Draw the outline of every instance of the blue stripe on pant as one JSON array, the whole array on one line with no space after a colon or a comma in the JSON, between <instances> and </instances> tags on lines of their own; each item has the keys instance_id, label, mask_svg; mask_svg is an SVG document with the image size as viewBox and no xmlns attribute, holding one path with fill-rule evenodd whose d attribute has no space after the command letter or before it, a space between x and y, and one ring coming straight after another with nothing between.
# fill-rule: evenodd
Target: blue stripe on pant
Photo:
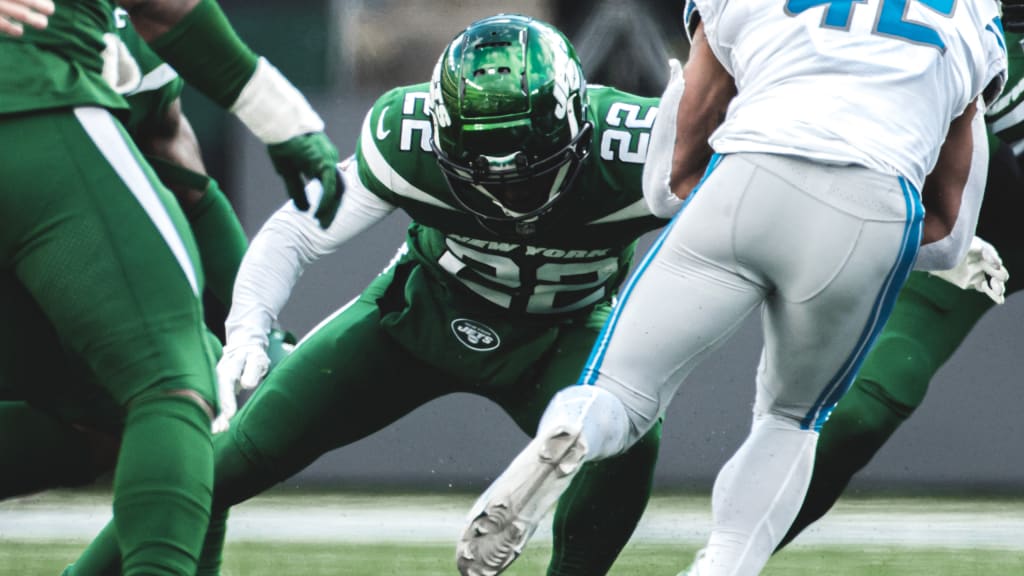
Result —
<instances>
[{"instance_id":1,"label":"blue stripe on pant","mask_svg":"<svg viewBox=\"0 0 1024 576\"><path fill-rule=\"evenodd\" d=\"M819 430L833 410L835 406L852 384L858 371L874 341L883 328L894 307L898 294L913 268L922 233L923 210L919 194L909 182L900 176L899 182L904 195L907 217L900 251L896 261L886 278L873 306L871 317L858 340L853 352L822 392L812 408L801 422L801 428Z\"/></svg>"}]
</instances>

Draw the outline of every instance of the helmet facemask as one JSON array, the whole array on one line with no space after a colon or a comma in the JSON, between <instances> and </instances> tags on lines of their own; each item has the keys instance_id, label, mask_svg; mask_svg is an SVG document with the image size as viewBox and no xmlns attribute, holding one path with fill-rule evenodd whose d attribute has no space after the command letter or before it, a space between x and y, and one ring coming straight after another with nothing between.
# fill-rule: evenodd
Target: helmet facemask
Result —
<instances>
[{"instance_id":1,"label":"helmet facemask","mask_svg":"<svg viewBox=\"0 0 1024 576\"><path fill-rule=\"evenodd\" d=\"M491 231L513 229L518 236L536 233L538 222L570 188L589 154L593 127L587 119L585 83L572 47L558 31L548 25L520 16L498 16L475 23L449 45L435 69L430 98L433 129L431 144L453 197Z\"/></svg>"}]
</instances>

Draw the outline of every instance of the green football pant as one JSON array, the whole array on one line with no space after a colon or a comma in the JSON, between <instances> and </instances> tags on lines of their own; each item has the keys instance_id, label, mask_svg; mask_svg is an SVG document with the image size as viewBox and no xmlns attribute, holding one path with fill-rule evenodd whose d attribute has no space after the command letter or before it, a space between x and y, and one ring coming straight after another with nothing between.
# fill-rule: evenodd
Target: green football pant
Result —
<instances>
[{"instance_id":1,"label":"green football pant","mask_svg":"<svg viewBox=\"0 0 1024 576\"><path fill-rule=\"evenodd\" d=\"M209 416L214 396L212 353L205 338L199 299L203 276L195 266L196 248L181 212L170 193L159 184L119 124L106 110L82 107L0 117L0 219L0 265L38 306L67 352L82 362L92 379L57 382L34 377L34 368L47 363L49 349L5 356L3 393L64 419L81 415L87 425L111 425L109 414L86 411L74 398L102 399L117 408L114 418L123 423L122 443L114 479L114 518L119 532L130 536L121 542L125 574L192 574L208 517L212 476Z\"/></svg>"},{"instance_id":2,"label":"green football pant","mask_svg":"<svg viewBox=\"0 0 1024 576\"><path fill-rule=\"evenodd\" d=\"M601 324L565 328L542 362L526 371L522 379L511 386L492 388L479 381L461 381L414 357L382 330L373 288L312 334L270 374L236 416L227 432L214 436L215 458L214 510L198 575L219 573L228 507L253 497L298 472L325 453L373 434L429 401L454 392L481 394L501 405L524 431L534 432L545 407L556 391L577 378ZM660 424L625 455L586 468L560 502L555 516L554 551L548 573L553 576L594 576L605 574L632 533L648 500L660 438ZM117 573L96 557L109 554L111 531L107 528L75 565L75 575ZM456 361L458 350L444 357Z\"/></svg>"}]
</instances>

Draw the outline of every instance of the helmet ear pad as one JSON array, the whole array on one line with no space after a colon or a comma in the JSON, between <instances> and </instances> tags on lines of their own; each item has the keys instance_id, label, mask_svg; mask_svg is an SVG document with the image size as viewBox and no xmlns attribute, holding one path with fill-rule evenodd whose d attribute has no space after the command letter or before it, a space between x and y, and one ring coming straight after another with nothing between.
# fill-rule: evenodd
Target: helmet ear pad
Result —
<instances>
[{"instance_id":1,"label":"helmet ear pad","mask_svg":"<svg viewBox=\"0 0 1024 576\"><path fill-rule=\"evenodd\" d=\"M435 66L428 108L433 124L432 147L454 198L480 220L502 222L535 221L546 214L570 186L590 151L593 127L588 118L587 94L581 66L571 44L560 31L546 23L519 15L499 15L474 22L450 43Z\"/></svg>"}]
</instances>

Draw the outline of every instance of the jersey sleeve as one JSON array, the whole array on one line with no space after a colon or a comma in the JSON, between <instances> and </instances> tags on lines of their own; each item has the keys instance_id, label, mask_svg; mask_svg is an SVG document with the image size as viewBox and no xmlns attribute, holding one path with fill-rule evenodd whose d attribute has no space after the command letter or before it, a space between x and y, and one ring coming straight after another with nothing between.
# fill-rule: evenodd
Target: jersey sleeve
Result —
<instances>
[{"instance_id":1,"label":"jersey sleeve","mask_svg":"<svg viewBox=\"0 0 1024 576\"><path fill-rule=\"evenodd\" d=\"M360 179L370 191L384 200L400 207L408 212L410 208L427 206L448 211L456 210L446 195L448 193L431 146L432 125L426 109L429 96L428 85L424 83L390 90L378 99L364 119L357 145L356 157Z\"/></svg>"},{"instance_id":2,"label":"jersey sleeve","mask_svg":"<svg viewBox=\"0 0 1024 576\"><path fill-rule=\"evenodd\" d=\"M1024 97L1019 90L1008 89L1003 91L1002 95L988 105L986 113L992 131L1002 140L1013 145L1024 138L1024 124L1021 120L1024 116ZM1016 86L1024 80L1024 35L1008 32L1005 36L1008 54L1008 73L1007 86Z\"/></svg>"},{"instance_id":3,"label":"jersey sleeve","mask_svg":"<svg viewBox=\"0 0 1024 576\"><path fill-rule=\"evenodd\" d=\"M694 36L699 25L703 23L704 33L709 46L716 57L729 74L733 76L733 71L730 56L729 42L724 42L719 36L719 23L728 0L686 0L683 18L687 36L692 45Z\"/></svg>"},{"instance_id":4,"label":"jersey sleeve","mask_svg":"<svg viewBox=\"0 0 1024 576\"><path fill-rule=\"evenodd\" d=\"M986 105L991 106L999 97L1007 81L1008 65L1007 45L998 9L993 3L980 3L981 40L983 51L981 56L979 84L976 88L975 94L980 95Z\"/></svg>"},{"instance_id":5,"label":"jersey sleeve","mask_svg":"<svg viewBox=\"0 0 1024 576\"><path fill-rule=\"evenodd\" d=\"M692 44L693 40L693 36L697 27L701 20L701 13L697 6L696 0L686 0L684 7L683 22L685 30L688 39Z\"/></svg>"},{"instance_id":6,"label":"jersey sleeve","mask_svg":"<svg viewBox=\"0 0 1024 576\"><path fill-rule=\"evenodd\" d=\"M358 176L368 190L387 202L395 203L397 198L393 190L395 179L399 177L393 164L387 160L392 155L389 148L390 144L389 139L392 134L400 133L401 127L392 120L400 115L393 108L400 103L397 89L393 89L381 96L368 111L363 121L357 143L355 156Z\"/></svg>"}]
</instances>

